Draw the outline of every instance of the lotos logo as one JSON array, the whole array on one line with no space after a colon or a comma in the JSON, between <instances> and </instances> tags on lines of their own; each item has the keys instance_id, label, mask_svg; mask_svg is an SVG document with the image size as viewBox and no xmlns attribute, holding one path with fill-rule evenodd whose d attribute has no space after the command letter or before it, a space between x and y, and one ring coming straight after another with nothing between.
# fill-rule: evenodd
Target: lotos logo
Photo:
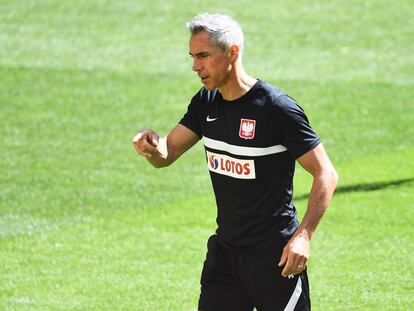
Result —
<instances>
[{"instance_id":1,"label":"lotos logo","mask_svg":"<svg viewBox=\"0 0 414 311\"><path fill-rule=\"evenodd\" d=\"M224 155L210 152L206 151L207 156L209 165L208 166L209 170L212 172L240 179L255 179L255 171L254 160L245 160L239 159Z\"/></svg>"},{"instance_id":2,"label":"lotos logo","mask_svg":"<svg viewBox=\"0 0 414 311\"><path fill-rule=\"evenodd\" d=\"M255 135L255 130L256 120L247 119L243 119L243 117L241 120L239 132L239 136L242 138L247 139L253 139Z\"/></svg>"},{"instance_id":3,"label":"lotos logo","mask_svg":"<svg viewBox=\"0 0 414 311\"><path fill-rule=\"evenodd\" d=\"M214 155L211 155L209 158L210 167L215 170L218 168L219 162L217 159L216 160Z\"/></svg>"}]
</instances>

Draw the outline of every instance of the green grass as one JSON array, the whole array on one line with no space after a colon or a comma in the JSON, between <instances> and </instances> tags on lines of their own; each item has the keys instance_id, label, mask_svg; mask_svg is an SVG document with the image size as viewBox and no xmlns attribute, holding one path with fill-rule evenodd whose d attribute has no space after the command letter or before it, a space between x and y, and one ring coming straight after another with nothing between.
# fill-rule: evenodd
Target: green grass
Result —
<instances>
[{"instance_id":1,"label":"green grass","mask_svg":"<svg viewBox=\"0 0 414 311\"><path fill-rule=\"evenodd\" d=\"M184 23L201 10L229 12L240 20L246 35L245 66L249 73L277 85L298 100L322 139L341 177L338 191L312 242L310 267L311 291L314 310L414 310L413 258L414 240L412 213L414 197L414 128L413 105L414 91L413 4L408 1L346 1L260 1L252 6L250 1L210 1L207 6L201 1L150 2L136 1L103 2L99 1L3 1L0 6L0 310L196 310L199 289L199 277L208 237L215 229L215 205L201 144L197 145L171 167L156 171L135 154L129 139L142 127L150 127L164 134L180 119L191 97L201 87L191 69L191 60L188 56L188 36ZM299 167L295 182L296 204L302 216L312 179Z\"/></svg>"}]
</instances>

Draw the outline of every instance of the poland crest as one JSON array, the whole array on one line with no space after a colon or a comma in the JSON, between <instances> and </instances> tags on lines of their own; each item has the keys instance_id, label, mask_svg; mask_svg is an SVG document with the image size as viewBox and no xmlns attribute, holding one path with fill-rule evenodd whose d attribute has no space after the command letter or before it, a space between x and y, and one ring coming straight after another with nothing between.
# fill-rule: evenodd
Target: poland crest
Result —
<instances>
[{"instance_id":1,"label":"poland crest","mask_svg":"<svg viewBox=\"0 0 414 311\"><path fill-rule=\"evenodd\" d=\"M242 118L241 120L239 132L239 136L242 138L247 139L253 139L255 134L255 128L256 120L244 119Z\"/></svg>"}]
</instances>

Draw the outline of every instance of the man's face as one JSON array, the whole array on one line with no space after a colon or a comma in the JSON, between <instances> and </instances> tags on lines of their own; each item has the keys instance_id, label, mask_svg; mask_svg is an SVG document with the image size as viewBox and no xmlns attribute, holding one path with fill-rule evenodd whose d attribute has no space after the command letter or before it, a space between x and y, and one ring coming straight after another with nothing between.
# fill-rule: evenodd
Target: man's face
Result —
<instances>
[{"instance_id":1,"label":"man's face","mask_svg":"<svg viewBox=\"0 0 414 311\"><path fill-rule=\"evenodd\" d=\"M220 48L211 44L210 39L210 34L204 30L191 36L189 43L189 53L194 61L192 69L196 72L201 79L201 81L206 89L210 90L214 88L219 88L225 84L228 80L230 71L232 67L230 55L230 51L223 52Z\"/></svg>"}]
</instances>

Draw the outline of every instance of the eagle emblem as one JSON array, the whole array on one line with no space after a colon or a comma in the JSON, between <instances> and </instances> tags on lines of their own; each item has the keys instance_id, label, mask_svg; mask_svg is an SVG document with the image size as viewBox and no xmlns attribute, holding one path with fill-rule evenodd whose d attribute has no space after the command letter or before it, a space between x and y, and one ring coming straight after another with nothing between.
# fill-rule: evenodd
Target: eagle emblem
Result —
<instances>
[{"instance_id":1,"label":"eagle emblem","mask_svg":"<svg viewBox=\"0 0 414 311\"><path fill-rule=\"evenodd\" d=\"M247 119L243 119L243 117L241 120L239 132L239 136L242 138L247 139L253 139L255 135L255 130L256 120Z\"/></svg>"}]
</instances>

